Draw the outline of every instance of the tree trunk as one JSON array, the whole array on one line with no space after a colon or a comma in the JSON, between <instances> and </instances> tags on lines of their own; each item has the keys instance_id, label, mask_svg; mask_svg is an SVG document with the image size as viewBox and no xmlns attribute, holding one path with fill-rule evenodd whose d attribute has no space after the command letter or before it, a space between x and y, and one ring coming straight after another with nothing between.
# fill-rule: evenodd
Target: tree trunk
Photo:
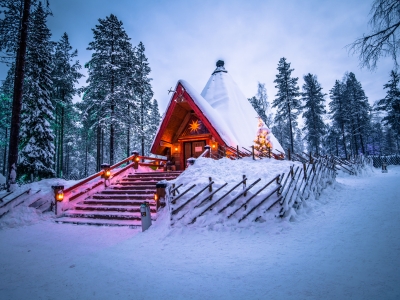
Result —
<instances>
[{"instance_id":1,"label":"tree trunk","mask_svg":"<svg viewBox=\"0 0 400 300\"><path fill-rule=\"evenodd\" d=\"M96 172L99 172L100 170L101 160L102 152L101 145L102 131L100 127L100 124L98 124L97 127L97 133L96 137L97 141L96 142L97 146L96 153Z\"/></svg>"},{"instance_id":2,"label":"tree trunk","mask_svg":"<svg viewBox=\"0 0 400 300\"><path fill-rule=\"evenodd\" d=\"M87 177L88 175L88 134L86 134L85 145L85 159L84 176Z\"/></svg>"},{"instance_id":3,"label":"tree trunk","mask_svg":"<svg viewBox=\"0 0 400 300\"><path fill-rule=\"evenodd\" d=\"M104 134L105 136L104 131L104 129L101 129L101 151L100 162L99 169L100 167L100 166L104 161ZM100 171L100 169L98 170Z\"/></svg>"},{"instance_id":4,"label":"tree trunk","mask_svg":"<svg viewBox=\"0 0 400 300\"><path fill-rule=\"evenodd\" d=\"M7 143L8 133L8 129L6 125L5 130L5 142L4 146L3 163L3 168L2 173L6 178L6 169L7 153Z\"/></svg>"},{"instance_id":5,"label":"tree trunk","mask_svg":"<svg viewBox=\"0 0 400 300\"><path fill-rule=\"evenodd\" d=\"M341 127L342 131L342 136L344 149L346 160L348 156L347 150L345 137L344 124L343 122Z\"/></svg>"},{"instance_id":6,"label":"tree trunk","mask_svg":"<svg viewBox=\"0 0 400 300\"><path fill-rule=\"evenodd\" d=\"M54 156L55 168L55 172L57 178L59 174L59 172L58 174L59 162L59 142L58 144L59 136L59 129L58 110L58 106L56 103L55 108L55 134L54 145L55 151Z\"/></svg>"},{"instance_id":7,"label":"tree trunk","mask_svg":"<svg viewBox=\"0 0 400 300\"><path fill-rule=\"evenodd\" d=\"M59 173L60 171L60 177L64 176L63 175L63 162L64 138L64 121L65 113L64 106L62 106L61 113L61 128L59 144L59 156L60 162L59 167L60 165Z\"/></svg>"},{"instance_id":8,"label":"tree trunk","mask_svg":"<svg viewBox=\"0 0 400 300\"><path fill-rule=\"evenodd\" d=\"M8 180L8 184L15 184L16 178L11 178L11 171L13 164L17 168L18 158L19 132L20 130L20 116L22 104L23 86L25 62L26 49L27 45L28 27L28 23L30 11L31 0L24 0L24 6L22 19L22 23L16 62L15 76L14 85L13 102L11 123L9 148L8 165L9 175Z\"/></svg>"}]
</instances>

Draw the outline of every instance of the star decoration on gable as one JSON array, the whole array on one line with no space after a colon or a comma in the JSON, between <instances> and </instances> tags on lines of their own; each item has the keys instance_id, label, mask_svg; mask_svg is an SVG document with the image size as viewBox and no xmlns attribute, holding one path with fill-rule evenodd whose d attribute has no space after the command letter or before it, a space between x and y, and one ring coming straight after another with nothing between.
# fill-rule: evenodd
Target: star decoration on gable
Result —
<instances>
[{"instance_id":1,"label":"star decoration on gable","mask_svg":"<svg viewBox=\"0 0 400 300\"><path fill-rule=\"evenodd\" d=\"M201 125L201 122L198 120L194 120L189 124L189 128L191 132L191 133L196 132L200 129Z\"/></svg>"}]
</instances>

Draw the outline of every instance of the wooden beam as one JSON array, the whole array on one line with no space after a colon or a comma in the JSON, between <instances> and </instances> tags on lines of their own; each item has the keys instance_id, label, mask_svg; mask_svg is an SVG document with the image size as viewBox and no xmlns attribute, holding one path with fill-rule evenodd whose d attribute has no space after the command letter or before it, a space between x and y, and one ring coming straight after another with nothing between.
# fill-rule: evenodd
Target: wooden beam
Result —
<instances>
[{"instance_id":1,"label":"wooden beam","mask_svg":"<svg viewBox=\"0 0 400 300\"><path fill-rule=\"evenodd\" d=\"M179 128L174 136L172 140L172 143L175 143L178 139L181 134L185 128L191 116L192 115L190 111L186 114L186 115L181 124Z\"/></svg>"},{"instance_id":2,"label":"wooden beam","mask_svg":"<svg viewBox=\"0 0 400 300\"><path fill-rule=\"evenodd\" d=\"M161 140L159 144L160 146L165 147L172 147L173 145L171 143Z\"/></svg>"}]
</instances>

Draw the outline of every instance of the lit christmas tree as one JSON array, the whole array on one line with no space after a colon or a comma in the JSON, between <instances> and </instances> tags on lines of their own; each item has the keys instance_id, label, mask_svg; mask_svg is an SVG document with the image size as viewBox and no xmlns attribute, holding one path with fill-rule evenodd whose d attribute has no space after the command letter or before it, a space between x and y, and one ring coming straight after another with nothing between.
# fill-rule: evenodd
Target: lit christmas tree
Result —
<instances>
[{"instance_id":1,"label":"lit christmas tree","mask_svg":"<svg viewBox=\"0 0 400 300\"><path fill-rule=\"evenodd\" d=\"M272 148L272 144L270 140L270 135L271 131L270 130L263 122L261 118L259 118L258 128L257 132L257 136L253 143L255 143L254 148L256 150L263 156L270 156Z\"/></svg>"}]
</instances>

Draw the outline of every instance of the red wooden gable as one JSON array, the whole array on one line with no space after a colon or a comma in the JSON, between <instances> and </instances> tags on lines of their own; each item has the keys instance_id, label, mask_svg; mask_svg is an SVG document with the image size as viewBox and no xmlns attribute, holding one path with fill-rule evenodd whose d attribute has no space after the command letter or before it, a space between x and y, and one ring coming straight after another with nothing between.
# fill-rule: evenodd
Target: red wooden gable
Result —
<instances>
[{"instance_id":1,"label":"red wooden gable","mask_svg":"<svg viewBox=\"0 0 400 300\"><path fill-rule=\"evenodd\" d=\"M214 138L220 145L226 145L225 143L217 131L211 123L203 113L196 103L192 98L185 90L182 84L179 81L176 87L175 92L170 102L160 127L155 138L151 149L151 153L156 153L161 141L163 134L167 127L173 115L178 103L182 102L186 102L194 112Z\"/></svg>"}]
</instances>

